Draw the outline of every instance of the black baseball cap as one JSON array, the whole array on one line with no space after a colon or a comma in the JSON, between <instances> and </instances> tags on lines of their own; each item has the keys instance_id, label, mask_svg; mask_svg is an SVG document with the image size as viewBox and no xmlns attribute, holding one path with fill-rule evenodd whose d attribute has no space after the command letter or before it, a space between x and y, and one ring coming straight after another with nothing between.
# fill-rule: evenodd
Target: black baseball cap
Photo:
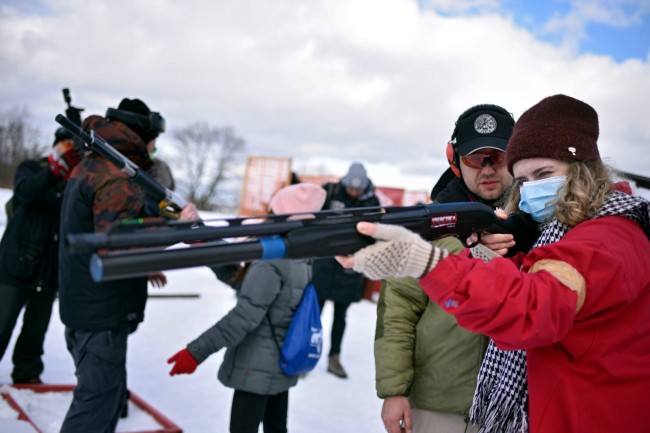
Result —
<instances>
[{"instance_id":1,"label":"black baseball cap","mask_svg":"<svg viewBox=\"0 0 650 433\"><path fill-rule=\"evenodd\" d=\"M505 151L509 139L512 133L514 122L513 115L500 106L488 104L482 104L470 108L461 114L458 118L452 139L455 140L459 155L464 156L468 155L480 149L489 148Z\"/></svg>"},{"instance_id":2,"label":"black baseball cap","mask_svg":"<svg viewBox=\"0 0 650 433\"><path fill-rule=\"evenodd\" d=\"M55 132L55 137L53 142L53 146L57 144L57 143L61 141L70 139L74 139L74 137L72 133L65 128L63 127L59 127Z\"/></svg>"}]
</instances>

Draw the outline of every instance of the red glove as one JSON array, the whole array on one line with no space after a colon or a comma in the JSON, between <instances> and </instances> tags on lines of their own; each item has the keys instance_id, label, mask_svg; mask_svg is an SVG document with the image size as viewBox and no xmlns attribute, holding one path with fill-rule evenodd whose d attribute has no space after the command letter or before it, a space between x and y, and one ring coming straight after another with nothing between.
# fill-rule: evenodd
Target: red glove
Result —
<instances>
[{"instance_id":1,"label":"red glove","mask_svg":"<svg viewBox=\"0 0 650 433\"><path fill-rule=\"evenodd\" d=\"M50 167L51 171L57 176L62 177L67 180L69 177L72 170L81 160L80 156L76 149L72 149L60 155L57 159L53 152L48 156L48 160Z\"/></svg>"},{"instance_id":2,"label":"red glove","mask_svg":"<svg viewBox=\"0 0 650 433\"><path fill-rule=\"evenodd\" d=\"M183 349L168 359L167 364L175 363L175 364L169 374L171 376L179 374L191 374L197 369L198 363L187 349Z\"/></svg>"}]
</instances>

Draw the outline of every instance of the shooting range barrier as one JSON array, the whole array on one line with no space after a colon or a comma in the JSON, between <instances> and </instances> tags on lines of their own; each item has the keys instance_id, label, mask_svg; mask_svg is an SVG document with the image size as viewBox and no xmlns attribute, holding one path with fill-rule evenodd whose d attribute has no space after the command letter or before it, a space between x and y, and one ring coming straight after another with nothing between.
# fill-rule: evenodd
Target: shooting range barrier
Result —
<instances>
[{"instance_id":1,"label":"shooting range barrier","mask_svg":"<svg viewBox=\"0 0 650 433\"><path fill-rule=\"evenodd\" d=\"M0 433L43 433L58 432L72 398L73 385L60 385L39 384L35 385L0 385ZM129 406L129 416L119 421L117 427L117 433L182 433L182 429L134 393L130 391Z\"/></svg>"}]
</instances>

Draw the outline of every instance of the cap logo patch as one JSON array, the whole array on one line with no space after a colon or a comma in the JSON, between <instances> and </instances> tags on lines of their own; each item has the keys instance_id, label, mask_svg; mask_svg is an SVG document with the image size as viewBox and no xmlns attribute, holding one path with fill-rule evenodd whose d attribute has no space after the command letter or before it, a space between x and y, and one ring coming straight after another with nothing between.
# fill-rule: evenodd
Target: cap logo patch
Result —
<instances>
[{"instance_id":1,"label":"cap logo patch","mask_svg":"<svg viewBox=\"0 0 650 433\"><path fill-rule=\"evenodd\" d=\"M574 157L576 154L576 148L574 147L570 147L569 146L568 151L571 152Z\"/></svg>"},{"instance_id":2,"label":"cap logo patch","mask_svg":"<svg viewBox=\"0 0 650 433\"><path fill-rule=\"evenodd\" d=\"M494 132L497 127L497 123L495 118L489 114L481 114L475 119L474 126L475 131L481 134L490 134Z\"/></svg>"}]
</instances>

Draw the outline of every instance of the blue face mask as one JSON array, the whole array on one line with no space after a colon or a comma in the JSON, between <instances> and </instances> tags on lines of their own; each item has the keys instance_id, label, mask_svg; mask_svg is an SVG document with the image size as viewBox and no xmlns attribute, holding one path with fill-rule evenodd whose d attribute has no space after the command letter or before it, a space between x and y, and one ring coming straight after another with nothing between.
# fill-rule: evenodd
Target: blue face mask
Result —
<instances>
[{"instance_id":1,"label":"blue face mask","mask_svg":"<svg viewBox=\"0 0 650 433\"><path fill-rule=\"evenodd\" d=\"M549 218L554 212L556 203L550 204L556 199L558 190L566 183L566 176L556 176L535 181L525 182L520 186L520 197L519 208L523 211L531 215L534 220L538 222L542 222Z\"/></svg>"}]
</instances>

